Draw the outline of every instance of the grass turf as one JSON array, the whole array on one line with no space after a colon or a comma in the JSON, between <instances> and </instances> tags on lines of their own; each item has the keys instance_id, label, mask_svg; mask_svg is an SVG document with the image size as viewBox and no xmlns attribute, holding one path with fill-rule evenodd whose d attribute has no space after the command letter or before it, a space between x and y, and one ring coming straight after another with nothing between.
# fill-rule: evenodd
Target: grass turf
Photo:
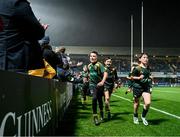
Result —
<instances>
[{"instance_id":1,"label":"grass turf","mask_svg":"<svg viewBox=\"0 0 180 137\"><path fill-rule=\"evenodd\" d=\"M180 136L180 119L173 117L151 109L149 111L147 118L149 122L149 126L143 126L141 119L139 125L135 125L132 120L133 116L133 106L132 102L119 98L119 96L132 100L132 93L125 94L126 88L121 88L113 94L117 96L111 96L111 107L112 119L109 121L106 120L98 126L94 126L92 119L91 98L88 99L86 105L82 107L81 102L80 95L76 94L73 99L72 105L66 114L61 127L57 135L76 136ZM157 109L171 113L180 117L180 87L157 87L153 89L152 98L152 102L151 106ZM142 111L142 105L139 108L139 116Z\"/></svg>"}]
</instances>

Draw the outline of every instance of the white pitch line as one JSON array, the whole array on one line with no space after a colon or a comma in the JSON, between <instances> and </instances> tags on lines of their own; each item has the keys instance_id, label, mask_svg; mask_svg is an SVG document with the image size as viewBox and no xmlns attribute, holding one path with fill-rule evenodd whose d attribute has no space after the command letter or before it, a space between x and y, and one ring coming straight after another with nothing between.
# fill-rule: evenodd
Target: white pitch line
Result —
<instances>
[{"instance_id":1,"label":"white pitch line","mask_svg":"<svg viewBox=\"0 0 180 137\"><path fill-rule=\"evenodd\" d=\"M180 119L180 116L175 115L165 111L152 107L149 108L151 109L159 112L170 116L175 118ZM131 100L126 98L113 94L112 95L119 98L120 98L129 102L134 102ZM143 104L139 104L142 106L143 106Z\"/></svg>"}]
</instances>

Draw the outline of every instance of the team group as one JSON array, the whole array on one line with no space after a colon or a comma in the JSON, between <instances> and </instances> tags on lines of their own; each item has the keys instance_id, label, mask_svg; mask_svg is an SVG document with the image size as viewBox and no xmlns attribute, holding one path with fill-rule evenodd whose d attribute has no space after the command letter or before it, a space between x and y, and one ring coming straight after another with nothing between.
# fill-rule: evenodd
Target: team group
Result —
<instances>
[{"instance_id":1,"label":"team group","mask_svg":"<svg viewBox=\"0 0 180 137\"><path fill-rule=\"evenodd\" d=\"M103 100L104 99L105 106L105 110L107 115L107 119L110 120L111 118L110 105L110 101L111 93L112 95L114 89L119 88L121 84L120 80L118 78L116 69L112 64L112 60L109 56L104 59L104 65L98 61L98 52L94 51L92 51L89 57L90 63L89 65L85 65L83 68L82 74L81 74L83 82L81 92L82 90L82 102L83 104L85 100L86 102L86 95L88 90L91 97L92 95L92 105L93 121L95 125L99 125L100 123L104 121ZM151 101L151 96L152 78L149 66L148 65L148 55L145 53L141 53L138 57L137 63L134 63L132 67L128 77L127 76L128 82L128 89L126 93L131 91L133 92L134 106L134 111L133 120L134 124L139 124L138 113L138 112L140 97L142 97L144 102L144 105L141 117L143 124L147 126L148 122L145 118L149 109ZM99 116L97 110L97 106L99 106Z\"/></svg>"}]
</instances>

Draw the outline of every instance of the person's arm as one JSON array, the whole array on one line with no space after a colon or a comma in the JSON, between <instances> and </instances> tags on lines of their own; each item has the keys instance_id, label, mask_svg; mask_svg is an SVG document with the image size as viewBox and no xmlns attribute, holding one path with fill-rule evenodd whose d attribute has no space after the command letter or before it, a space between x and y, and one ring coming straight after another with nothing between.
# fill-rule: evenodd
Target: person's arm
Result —
<instances>
[{"instance_id":1,"label":"person's arm","mask_svg":"<svg viewBox=\"0 0 180 137\"><path fill-rule=\"evenodd\" d=\"M115 82L117 82L118 84L118 79L119 81L116 68L114 68L114 76Z\"/></svg>"},{"instance_id":2,"label":"person's arm","mask_svg":"<svg viewBox=\"0 0 180 137\"><path fill-rule=\"evenodd\" d=\"M136 68L133 68L131 77L129 78L132 80L140 80L144 78L144 77L143 73L142 75L138 68L134 67Z\"/></svg>"},{"instance_id":3,"label":"person's arm","mask_svg":"<svg viewBox=\"0 0 180 137\"><path fill-rule=\"evenodd\" d=\"M83 62L79 62L76 64L70 64L70 68L76 68L82 66Z\"/></svg>"},{"instance_id":4,"label":"person's arm","mask_svg":"<svg viewBox=\"0 0 180 137\"><path fill-rule=\"evenodd\" d=\"M103 86L105 81L106 81L106 80L108 76L107 69L101 64L100 63L100 68L99 68L102 73L103 73L103 77L101 81L96 85L98 86Z\"/></svg>"},{"instance_id":5,"label":"person's arm","mask_svg":"<svg viewBox=\"0 0 180 137\"><path fill-rule=\"evenodd\" d=\"M108 73L106 71L103 73L103 77L102 80L96 85L99 86L103 86L105 81L106 81L107 77L108 77Z\"/></svg>"},{"instance_id":6,"label":"person's arm","mask_svg":"<svg viewBox=\"0 0 180 137\"><path fill-rule=\"evenodd\" d=\"M131 80L140 80L144 78L144 75L141 74L140 76L131 76Z\"/></svg>"},{"instance_id":7,"label":"person's arm","mask_svg":"<svg viewBox=\"0 0 180 137\"><path fill-rule=\"evenodd\" d=\"M14 21L16 21L16 24L19 29L23 34L26 38L26 40L39 40L44 37L45 29L40 23L38 20L35 16L30 6L30 3L24 0L25 1L21 1L17 2L15 10L15 13L13 17L14 17Z\"/></svg>"}]
</instances>

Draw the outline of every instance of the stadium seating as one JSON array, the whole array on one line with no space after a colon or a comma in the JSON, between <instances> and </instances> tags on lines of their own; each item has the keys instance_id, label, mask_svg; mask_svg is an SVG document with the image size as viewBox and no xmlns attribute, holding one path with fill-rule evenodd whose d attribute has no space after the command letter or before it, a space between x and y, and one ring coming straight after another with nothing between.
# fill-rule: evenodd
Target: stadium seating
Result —
<instances>
[{"instance_id":1,"label":"stadium seating","mask_svg":"<svg viewBox=\"0 0 180 137\"><path fill-rule=\"evenodd\" d=\"M180 58L178 57L165 57L167 56L161 57L156 57L150 56L149 59L149 64L152 72L162 72L167 73L171 72L173 73L180 72ZM99 58L102 63L103 63L103 59L107 56L109 56L113 59L113 63L115 67L116 67L118 72L129 72L130 70L131 65L130 64L130 56L119 56L105 55L101 55ZM89 64L89 59L88 55L81 55L73 54L75 55L70 55L72 60L79 61L83 61L85 65L86 64Z\"/></svg>"}]
</instances>

